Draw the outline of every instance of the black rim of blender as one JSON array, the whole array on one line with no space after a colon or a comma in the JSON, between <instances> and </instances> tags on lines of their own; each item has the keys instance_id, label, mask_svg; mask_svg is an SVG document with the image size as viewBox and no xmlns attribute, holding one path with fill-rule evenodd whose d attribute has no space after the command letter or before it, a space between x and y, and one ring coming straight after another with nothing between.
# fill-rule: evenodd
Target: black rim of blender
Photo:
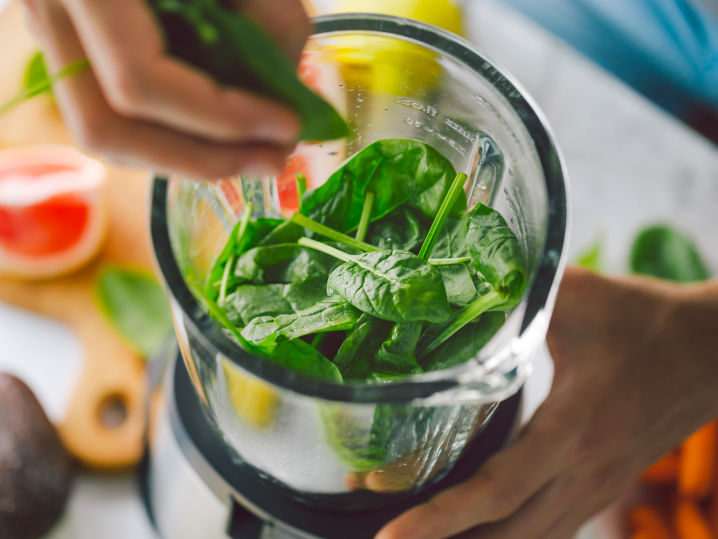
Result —
<instances>
[{"instance_id":1,"label":"black rim of blender","mask_svg":"<svg viewBox=\"0 0 718 539\"><path fill-rule=\"evenodd\" d=\"M315 18L316 36L361 31L395 35L435 49L468 66L489 81L517 113L535 146L544 176L547 195L547 231L542 258L530 290L520 333L524 332L547 301L555 278L559 270L567 232L567 195L562 164L550 127L536 105L527 99L528 93L501 68L469 42L449 32L412 20L373 14L341 14ZM151 236L158 263L170 292L184 312L185 321L189 321L197 331L193 336L209 349L222 354L247 371L286 390L328 400L371 403L405 401L426 397L461 385L455 376L471 368L465 364L446 370L414 376L408 383L399 382L388 385L340 385L304 376L247 353L228 338L197 302L187 286L174 256L170 241L167 220L168 179L155 176L152 188L151 215Z\"/></svg>"}]
</instances>

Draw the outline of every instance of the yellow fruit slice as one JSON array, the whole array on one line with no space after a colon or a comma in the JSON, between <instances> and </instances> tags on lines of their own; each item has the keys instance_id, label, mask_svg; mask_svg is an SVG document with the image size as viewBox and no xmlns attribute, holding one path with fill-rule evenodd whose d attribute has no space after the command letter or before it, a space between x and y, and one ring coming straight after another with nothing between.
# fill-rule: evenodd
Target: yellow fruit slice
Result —
<instances>
[{"instance_id":1,"label":"yellow fruit slice","mask_svg":"<svg viewBox=\"0 0 718 539\"><path fill-rule=\"evenodd\" d=\"M460 10L451 0L340 0L332 11L336 13L347 13L351 12L366 13L374 13L407 18L434 25L462 36L462 23Z\"/></svg>"},{"instance_id":2,"label":"yellow fruit slice","mask_svg":"<svg viewBox=\"0 0 718 539\"><path fill-rule=\"evenodd\" d=\"M222 366L225 376L229 400L238 415L251 426L258 428L265 428L271 425L274 420L280 400L279 394L266 383L256 378L245 375L228 359L221 358Z\"/></svg>"}]
</instances>

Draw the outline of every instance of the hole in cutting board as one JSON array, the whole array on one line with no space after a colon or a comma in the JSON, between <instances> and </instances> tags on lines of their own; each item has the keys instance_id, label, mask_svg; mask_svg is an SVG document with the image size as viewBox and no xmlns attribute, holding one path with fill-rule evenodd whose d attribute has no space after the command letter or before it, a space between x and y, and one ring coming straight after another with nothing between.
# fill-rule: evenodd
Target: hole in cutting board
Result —
<instances>
[{"instance_id":1,"label":"hole in cutting board","mask_svg":"<svg viewBox=\"0 0 718 539\"><path fill-rule=\"evenodd\" d=\"M104 397L100 403L98 409L98 414L100 422L104 427L111 429L117 428L123 425L127 418L128 412L127 400L125 396L119 393L113 393Z\"/></svg>"}]
</instances>

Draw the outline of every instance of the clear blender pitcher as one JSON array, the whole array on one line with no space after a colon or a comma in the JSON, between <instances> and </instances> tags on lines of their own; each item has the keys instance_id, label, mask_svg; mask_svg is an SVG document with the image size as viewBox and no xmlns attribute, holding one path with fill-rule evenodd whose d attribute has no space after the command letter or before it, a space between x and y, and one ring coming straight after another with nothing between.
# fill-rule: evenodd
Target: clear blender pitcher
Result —
<instances>
[{"instance_id":1,"label":"clear blender pitcher","mask_svg":"<svg viewBox=\"0 0 718 539\"><path fill-rule=\"evenodd\" d=\"M248 467L295 500L340 510L367 509L412 496L445 476L488 420L497 404L517 392L531 371L532 358L544 339L565 260L568 225L565 173L549 127L529 96L498 66L470 44L454 35L413 21L374 15L338 15L316 19L316 31L307 44L299 73L342 112L353 128L350 139L299 146L282 176L261 178L238 177L212 182L195 182L177 177L154 179L152 207L152 236L158 262L170 292L176 332L186 368L205 409L240 466ZM475 358L450 369L417 375L386 385L333 384L297 374L240 349L206 313L187 283L203 283L246 204L252 201L255 217L288 217L298 208L293 172L303 171L311 188L319 186L342 161L373 142L385 138L413 138L432 145L468 175L467 194L470 209L481 201L499 209L521 241L531 278L521 303L508 314L506 323Z\"/></svg>"}]
</instances>

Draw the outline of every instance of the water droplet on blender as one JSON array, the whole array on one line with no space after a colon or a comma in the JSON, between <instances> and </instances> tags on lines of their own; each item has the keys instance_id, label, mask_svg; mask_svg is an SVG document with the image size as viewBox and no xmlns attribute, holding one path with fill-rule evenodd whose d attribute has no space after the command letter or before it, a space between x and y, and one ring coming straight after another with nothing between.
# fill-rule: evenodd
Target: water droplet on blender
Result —
<instances>
[{"instance_id":1,"label":"water droplet on blender","mask_svg":"<svg viewBox=\"0 0 718 539\"><path fill-rule=\"evenodd\" d=\"M358 98L357 96L357 101L359 102L363 102L363 97L362 99L361 94L359 94Z\"/></svg>"},{"instance_id":2,"label":"water droplet on blender","mask_svg":"<svg viewBox=\"0 0 718 539\"><path fill-rule=\"evenodd\" d=\"M371 127L374 125L372 123L368 123L368 126Z\"/></svg>"}]
</instances>

